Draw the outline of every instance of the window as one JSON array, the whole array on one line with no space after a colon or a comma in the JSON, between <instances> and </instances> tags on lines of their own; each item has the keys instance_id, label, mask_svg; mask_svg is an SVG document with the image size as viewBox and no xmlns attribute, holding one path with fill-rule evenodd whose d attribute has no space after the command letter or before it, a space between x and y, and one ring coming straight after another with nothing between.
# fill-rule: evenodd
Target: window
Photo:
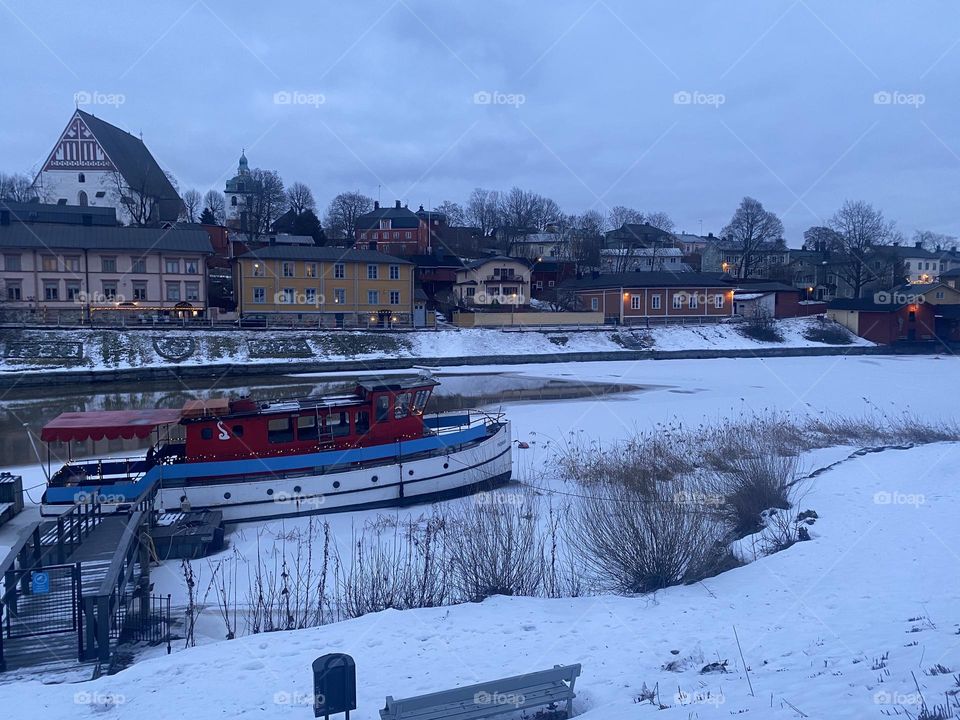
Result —
<instances>
[{"instance_id":1,"label":"window","mask_svg":"<svg viewBox=\"0 0 960 720\"><path fill-rule=\"evenodd\" d=\"M650 297L651 303L651 309L656 310L661 310L661 294L655 294Z\"/></svg>"},{"instance_id":2,"label":"window","mask_svg":"<svg viewBox=\"0 0 960 720\"><path fill-rule=\"evenodd\" d=\"M370 305L375 305L379 304L379 291L375 290L369 290L367 294L367 303Z\"/></svg>"},{"instance_id":3,"label":"window","mask_svg":"<svg viewBox=\"0 0 960 720\"><path fill-rule=\"evenodd\" d=\"M169 301L177 302L181 300L180 291L180 282L166 282L166 300Z\"/></svg>"},{"instance_id":4,"label":"window","mask_svg":"<svg viewBox=\"0 0 960 720\"><path fill-rule=\"evenodd\" d=\"M381 219L379 225L380 229L390 229L390 223L389 219Z\"/></svg>"},{"instance_id":5,"label":"window","mask_svg":"<svg viewBox=\"0 0 960 720\"><path fill-rule=\"evenodd\" d=\"M910 270L911 268L911 263L908 259L908 261L905 261L905 268L906 270Z\"/></svg>"},{"instance_id":6,"label":"window","mask_svg":"<svg viewBox=\"0 0 960 720\"><path fill-rule=\"evenodd\" d=\"M338 413L331 413L325 418L327 432L334 437L348 435L350 432L349 419L346 412L340 412Z\"/></svg>"},{"instance_id":7,"label":"window","mask_svg":"<svg viewBox=\"0 0 960 720\"><path fill-rule=\"evenodd\" d=\"M117 272L116 257L101 256L101 271L107 273L113 273Z\"/></svg>"},{"instance_id":8,"label":"window","mask_svg":"<svg viewBox=\"0 0 960 720\"><path fill-rule=\"evenodd\" d=\"M334 266L334 278L339 279L345 278L345 263L336 263Z\"/></svg>"},{"instance_id":9,"label":"window","mask_svg":"<svg viewBox=\"0 0 960 720\"><path fill-rule=\"evenodd\" d=\"M88 195L85 191L81 190L78 194L78 205L81 207L88 207L89 205Z\"/></svg>"},{"instance_id":10,"label":"window","mask_svg":"<svg viewBox=\"0 0 960 720\"><path fill-rule=\"evenodd\" d=\"M317 263L305 263L305 276L309 278L317 278Z\"/></svg>"},{"instance_id":11,"label":"window","mask_svg":"<svg viewBox=\"0 0 960 720\"><path fill-rule=\"evenodd\" d=\"M373 280L378 278L378 265L372 264L367 265L367 278Z\"/></svg>"},{"instance_id":12,"label":"window","mask_svg":"<svg viewBox=\"0 0 960 720\"><path fill-rule=\"evenodd\" d=\"M68 256L63 258L65 270L72 272L79 272L81 267L80 262L80 256Z\"/></svg>"},{"instance_id":13,"label":"window","mask_svg":"<svg viewBox=\"0 0 960 720\"><path fill-rule=\"evenodd\" d=\"M268 420L268 441L272 443L280 443L291 442L293 439L293 434L291 418L287 417L283 418L276 418Z\"/></svg>"},{"instance_id":14,"label":"window","mask_svg":"<svg viewBox=\"0 0 960 720\"><path fill-rule=\"evenodd\" d=\"M165 261L165 272L169 274L180 274L180 260L177 258L166 258Z\"/></svg>"},{"instance_id":15,"label":"window","mask_svg":"<svg viewBox=\"0 0 960 720\"><path fill-rule=\"evenodd\" d=\"M10 272L17 272L21 271L21 254L6 254L4 257L4 270Z\"/></svg>"},{"instance_id":16,"label":"window","mask_svg":"<svg viewBox=\"0 0 960 720\"><path fill-rule=\"evenodd\" d=\"M146 262L144 258L133 258L131 265L131 273L138 274L146 274Z\"/></svg>"},{"instance_id":17,"label":"window","mask_svg":"<svg viewBox=\"0 0 960 720\"><path fill-rule=\"evenodd\" d=\"M85 183L85 174L83 173L79 173L78 178L78 182L81 183Z\"/></svg>"},{"instance_id":18,"label":"window","mask_svg":"<svg viewBox=\"0 0 960 720\"><path fill-rule=\"evenodd\" d=\"M282 262L282 276L285 277L290 278L295 276L294 269L294 264L291 262Z\"/></svg>"},{"instance_id":19,"label":"window","mask_svg":"<svg viewBox=\"0 0 960 720\"><path fill-rule=\"evenodd\" d=\"M231 205L232 207L236 207L237 205L237 198L236 196L232 196L231 199Z\"/></svg>"},{"instance_id":20,"label":"window","mask_svg":"<svg viewBox=\"0 0 960 720\"><path fill-rule=\"evenodd\" d=\"M476 292L476 288L471 286L466 288L466 297L471 298L475 297Z\"/></svg>"},{"instance_id":21,"label":"window","mask_svg":"<svg viewBox=\"0 0 960 720\"><path fill-rule=\"evenodd\" d=\"M410 412L410 407L411 395L408 393L403 393L396 396L394 410L394 415L395 419L401 419L407 417Z\"/></svg>"},{"instance_id":22,"label":"window","mask_svg":"<svg viewBox=\"0 0 960 720\"><path fill-rule=\"evenodd\" d=\"M412 410L413 414L419 415L423 414L424 409L429 397L430 392L426 390L417 390Z\"/></svg>"},{"instance_id":23,"label":"window","mask_svg":"<svg viewBox=\"0 0 960 720\"><path fill-rule=\"evenodd\" d=\"M394 280L400 280L400 269L399 265L389 265L389 279Z\"/></svg>"},{"instance_id":24,"label":"window","mask_svg":"<svg viewBox=\"0 0 960 720\"><path fill-rule=\"evenodd\" d=\"M319 436L318 433L317 418L314 414L297 417L297 439L301 441L306 441L317 440Z\"/></svg>"},{"instance_id":25,"label":"window","mask_svg":"<svg viewBox=\"0 0 960 720\"><path fill-rule=\"evenodd\" d=\"M379 239L379 233L377 232L373 232L372 234L372 238L376 240Z\"/></svg>"},{"instance_id":26,"label":"window","mask_svg":"<svg viewBox=\"0 0 960 720\"><path fill-rule=\"evenodd\" d=\"M109 301L113 301L117 299L117 282L113 280L102 282L102 291L105 299Z\"/></svg>"},{"instance_id":27,"label":"window","mask_svg":"<svg viewBox=\"0 0 960 720\"><path fill-rule=\"evenodd\" d=\"M389 420L389 411L390 401L388 396L384 394L380 394L376 399L375 409L376 413L376 422L385 422Z\"/></svg>"},{"instance_id":28,"label":"window","mask_svg":"<svg viewBox=\"0 0 960 720\"><path fill-rule=\"evenodd\" d=\"M185 282L184 287L185 292L184 295L184 299L188 301L199 301L199 282Z\"/></svg>"},{"instance_id":29,"label":"window","mask_svg":"<svg viewBox=\"0 0 960 720\"><path fill-rule=\"evenodd\" d=\"M681 309L683 305L683 295L678 293L673 295L673 299L672 303L673 309Z\"/></svg>"},{"instance_id":30,"label":"window","mask_svg":"<svg viewBox=\"0 0 960 720\"><path fill-rule=\"evenodd\" d=\"M46 272L56 272L58 268L58 265L56 256L50 255L43 255L41 259L41 269Z\"/></svg>"},{"instance_id":31,"label":"window","mask_svg":"<svg viewBox=\"0 0 960 720\"><path fill-rule=\"evenodd\" d=\"M541 289L543 289L543 281L541 280L537 280L535 285L538 290Z\"/></svg>"},{"instance_id":32,"label":"window","mask_svg":"<svg viewBox=\"0 0 960 720\"><path fill-rule=\"evenodd\" d=\"M66 297L68 301L77 302L81 292L81 286L79 282L75 281L66 281Z\"/></svg>"},{"instance_id":33,"label":"window","mask_svg":"<svg viewBox=\"0 0 960 720\"><path fill-rule=\"evenodd\" d=\"M692 309L698 308L699 300L697 293L694 293L689 296L689 307Z\"/></svg>"},{"instance_id":34,"label":"window","mask_svg":"<svg viewBox=\"0 0 960 720\"><path fill-rule=\"evenodd\" d=\"M198 264L197 260L193 259L184 259L184 274L198 274Z\"/></svg>"},{"instance_id":35,"label":"window","mask_svg":"<svg viewBox=\"0 0 960 720\"><path fill-rule=\"evenodd\" d=\"M359 434L366 434L369 430L370 425L369 412L365 411L357 411L355 418L355 431Z\"/></svg>"},{"instance_id":36,"label":"window","mask_svg":"<svg viewBox=\"0 0 960 720\"><path fill-rule=\"evenodd\" d=\"M263 264L259 262L253 263L252 274L253 277L265 277L265 268Z\"/></svg>"},{"instance_id":37,"label":"window","mask_svg":"<svg viewBox=\"0 0 960 720\"><path fill-rule=\"evenodd\" d=\"M295 292L295 288L283 288L281 292L280 303L285 304L294 304L296 301Z\"/></svg>"},{"instance_id":38,"label":"window","mask_svg":"<svg viewBox=\"0 0 960 720\"><path fill-rule=\"evenodd\" d=\"M549 282L548 280L548 286L552 288L553 287L555 286L555 282L554 280L550 280Z\"/></svg>"},{"instance_id":39,"label":"window","mask_svg":"<svg viewBox=\"0 0 960 720\"><path fill-rule=\"evenodd\" d=\"M400 291L390 291L390 305L400 305Z\"/></svg>"},{"instance_id":40,"label":"window","mask_svg":"<svg viewBox=\"0 0 960 720\"><path fill-rule=\"evenodd\" d=\"M405 239L408 240L412 239L412 232L410 231L406 231L405 234Z\"/></svg>"},{"instance_id":41,"label":"window","mask_svg":"<svg viewBox=\"0 0 960 720\"><path fill-rule=\"evenodd\" d=\"M635 310L639 310L641 307L641 299L639 295L633 295L631 298L631 309Z\"/></svg>"},{"instance_id":42,"label":"window","mask_svg":"<svg viewBox=\"0 0 960 720\"><path fill-rule=\"evenodd\" d=\"M22 285L21 281L12 281L8 280L6 283L6 297L8 301L18 301L22 299Z\"/></svg>"},{"instance_id":43,"label":"window","mask_svg":"<svg viewBox=\"0 0 960 720\"><path fill-rule=\"evenodd\" d=\"M592 298L591 299L591 310L596 311L599 309L599 299L595 297L594 297Z\"/></svg>"},{"instance_id":44,"label":"window","mask_svg":"<svg viewBox=\"0 0 960 720\"><path fill-rule=\"evenodd\" d=\"M44 295L44 299L47 301L59 301L59 281L43 281Z\"/></svg>"},{"instance_id":45,"label":"window","mask_svg":"<svg viewBox=\"0 0 960 720\"><path fill-rule=\"evenodd\" d=\"M253 303L258 304L265 304L265 287L253 287Z\"/></svg>"},{"instance_id":46,"label":"window","mask_svg":"<svg viewBox=\"0 0 960 720\"><path fill-rule=\"evenodd\" d=\"M306 304L317 306L317 288L307 288L305 291L305 298Z\"/></svg>"},{"instance_id":47,"label":"window","mask_svg":"<svg viewBox=\"0 0 960 720\"><path fill-rule=\"evenodd\" d=\"M334 288L334 304L345 304L345 288Z\"/></svg>"},{"instance_id":48,"label":"window","mask_svg":"<svg viewBox=\"0 0 960 720\"><path fill-rule=\"evenodd\" d=\"M133 301L147 301L147 283L144 281L132 281L133 297Z\"/></svg>"},{"instance_id":49,"label":"window","mask_svg":"<svg viewBox=\"0 0 960 720\"><path fill-rule=\"evenodd\" d=\"M715 308L720 309L724 307L724 295L719 293L714 296Z\"/></svg>"}]
</instances>

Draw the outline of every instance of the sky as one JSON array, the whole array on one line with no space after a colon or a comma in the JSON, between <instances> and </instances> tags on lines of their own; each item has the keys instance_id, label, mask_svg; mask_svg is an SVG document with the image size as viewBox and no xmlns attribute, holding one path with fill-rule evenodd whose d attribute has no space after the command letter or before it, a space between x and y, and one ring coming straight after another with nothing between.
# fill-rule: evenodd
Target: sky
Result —
<instances>
[{"instance_id":1,"label":"sky","mask_svg":"<svg viewBox=\"0 0 960 720\"><path fill-rule=\"evenodd\" d=\"M413 207L465 200L474 186L505 190L516 185L553 198L569 213L622 205L670 214L680 231L720 233L744 195L756 197L784 220L788 245L799 246L805 228L826 222L845 199L868 200L909 236L918 228L960 237L957 196L960 185L960 103L955 80L960 69L960 11L949 0L742 0L712 1L588 0L451 2L395 0L249 2L245 0L168 0L162 3L0 0L0 52L7 100L0 108L0 171L37 171L78 106L141 137L183 189L223 189L245 147L251 166L277 170L287 182L307 182L322 209L336 193L355 189L389 204L398 198Z\"/></svg>"}]
</instances>

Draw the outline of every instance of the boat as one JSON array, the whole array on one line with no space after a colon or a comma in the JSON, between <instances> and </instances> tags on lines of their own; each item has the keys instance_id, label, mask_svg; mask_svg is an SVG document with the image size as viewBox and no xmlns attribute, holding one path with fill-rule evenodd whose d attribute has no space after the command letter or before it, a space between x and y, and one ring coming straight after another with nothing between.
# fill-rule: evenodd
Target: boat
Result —
<instances>
[{"instance_id":1,"label":"boat","mask_svg":"<svg viewBox=\"0 0 960 720\"><path fill-rule=\"evenodd\" d=\"M489 489L509 481L512 470L510 422L501 414L474 410L425 414L426 405L438 382L428 374L413 378L360 380L352 393L258 402L248 397L190 400L180 409L163 408L62 413L42 428L41 438L47 445L47 484L40 509L44 515L59 515L79 503L98 503L104 511L127 509L147 499L162 511L217 510L230 523L430 502ZM50 457L79 441L136 437L151 442L144 456L70 459L51 475Z\"/></svg>"}]
</instances>

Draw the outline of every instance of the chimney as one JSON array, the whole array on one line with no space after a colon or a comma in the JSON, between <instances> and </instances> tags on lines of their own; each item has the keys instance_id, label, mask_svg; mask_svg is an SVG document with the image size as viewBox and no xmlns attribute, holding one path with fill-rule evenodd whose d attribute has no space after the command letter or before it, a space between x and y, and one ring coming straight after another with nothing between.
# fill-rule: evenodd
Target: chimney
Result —
<instances>
[{"instance_id":1,"label":"chimney","mask_svg":"<svg viewBox=\"0 0 960 720\"><path fill-rule=\"evenodd\" d=\"M401 209L401 202L400 200L396 200L395 204L395 208L397 209Z\"/></svg>"},{"instance_id":2,"label":"chimney","mask_svg":"<svg viewBox=\"0 0 960 720\"><path fill-rule=\"evenodd\" d=\"M916 241L915 244L915 248L922 248L922 241Z\"/></svg>"},{"instance_id":3,"label":"chimney","mask_svg":"<svg viewBox=\"0 0 960 720\"><path fill-rule=\"evenodd\" d=\"M380 205L379 201L374 201L374 210L376 210L380 209Z\"/></svg>"},{"instance_id":4,"label":"chimney","mask_svg":"<svg viewBox=\"0 0 960 720\"><path fill-rule=\"evenodd\" d=\"M899 247L900 245L899 241L895 241L892 243L893 247Z\"/></svg>"}]
</instances>

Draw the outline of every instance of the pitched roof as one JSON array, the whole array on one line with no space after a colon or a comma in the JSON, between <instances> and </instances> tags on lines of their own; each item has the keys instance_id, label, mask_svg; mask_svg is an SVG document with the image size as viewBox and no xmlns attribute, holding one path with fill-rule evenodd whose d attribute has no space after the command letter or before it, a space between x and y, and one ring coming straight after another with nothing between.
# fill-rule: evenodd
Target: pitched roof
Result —
<instances>
[{"instance_id":1,"label":"pitched roof","mask_svg":"<svg viewBox=\"0 0 960 720\"><path fill-rule=\"evenodd\" d=\"M737 279L735 282L739 289L747 292L751 291L767 293L768 292L792 292L801 293L800 289L782 282L763 279Z\"/></svg>"},{"instance_id":2,"label":"pitched roof","mask_svg":"<svg viewBox=\"0 0 960 720\"><path fill-rule=\"evenodd\" d=\"M872 298L840 298L832 300L828 304L829 309L856 311L883 312L894 312L904 307L910 303L898 301L895 297L891 296L891 302L883 303L878 302Z\"/></svg>"},{"instance_id":3,"label":"pitched roof","mask_svg":"<svg viewBox=\"0 0 960 720\"><path fill-rule=\"evenodd\" d=\"M941 278L951 278L960 277L960 267L956 267L939 273Z\"/></svg>"},{"instance_id":4,"label":"pitched roof","mask_svg":"<svg viewBox=\"0 0 960 720\"><path fill-rule=\"evenodd\" d=\"M376 207L371 211L359 216L356 221L356 228L360 230L374 230L379 229L380 220L385 219L391 220L391 229L415 229L419 227L421 219L417 214L405 207L401 207L399 201L392 207Z\"/></svg>"},{"instance_id":5,"label":"pitched roof","mask_svg":"<svg viewBox=\"0 0 960 720\"><path fill-rule=\"evenodd\" d=\"M493 262L513 262L530 267L532 264L529 260L522 258L515 258L501 255L480 258L472 261L464 266L469 269L474 269Z\"/></svg>"},{"instance_id":6,"label":"pitched roof","mask_svg":"<svg viewBox=\"0 0 960 720\"><path fill-rule=\"evenodd\" d=\"M81 225L85 223L85 216L89 218L89 224L108 226L114 226L118 224L116 216L116 209L112 207L86 207L32 202L28 203L19 203L11 201L0 200L0 212L8 210L10 222L33 223L52 223Z\"/></svg>"},{"instance_id":7,"label":"pitched roof","mask_svg":"<svg viewBox=\"0 0 960 720\"><path fill-rule=\"evenodd\" d=\"M157 198L159 202L160 220L175 220L180 212L182 202L171 182L141 139L134 136L95 116L78 109L76 112L87 126L129 186L136 191L144 191L146 195Z\"/></svg>"},{"instance_id":8,"label":"pitched roof","mask_svg":"<svg viewBox=\"0 0 960 720\"><path fill-rule=\"evenodd\" d=\"M886 246L879 246L873 247L873 251L878 254L894 255L901 258L906 257L914 258L935 259L940 256L921 247L897 245L888 245Z\"/></svg>"},{"instance_id":9,"label":"pitched roof","mask_svg":"<svg viewBox=\"0 0 960 720\"><path fill-rule=\"evenodd\" d=\"M237 258L255 258L265 260L275 259L280 260L301 260L323 262L358 262L404 264L413 264L406 260L371 250L322 246L281 245L277 244L250 250Z\"/></svg>"},{"instance_id":10,"label":"pitched roof","mask_svg":"<svg viewBox=\"0 0 960 720\"><path fill-rule=\"evenodd\" d=\"M158 228L121 227L45 224L27 224L15 223L8 226L0 226L0 246L17 248L82 249L108 250L197 252L209 254L213 252L208 233L203 230L173 228Z\"/></svg>"},{"instance_id":11,"label":"pitched roof","mask_svg":"<svg viewBox=\"0 0 960 720\"><path fill-rule=\"evenodd\" d=\"M595 278L586 278L562 283L563 287L575 290L621 288L686 287L733 288L736 283L730 276L724 273L706 273L657 271L655 272L637 272L601 275Z\"/></svg>"}]
</instances>

